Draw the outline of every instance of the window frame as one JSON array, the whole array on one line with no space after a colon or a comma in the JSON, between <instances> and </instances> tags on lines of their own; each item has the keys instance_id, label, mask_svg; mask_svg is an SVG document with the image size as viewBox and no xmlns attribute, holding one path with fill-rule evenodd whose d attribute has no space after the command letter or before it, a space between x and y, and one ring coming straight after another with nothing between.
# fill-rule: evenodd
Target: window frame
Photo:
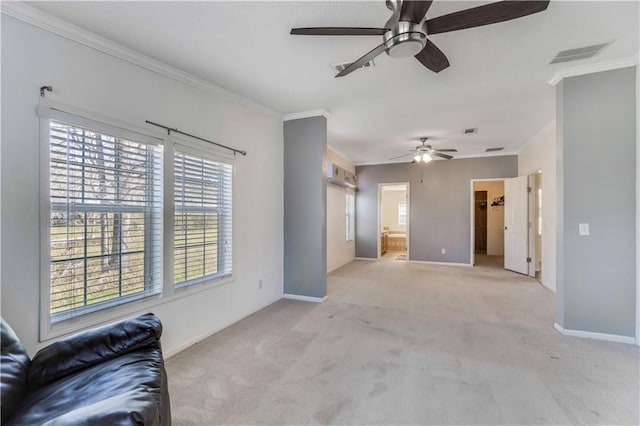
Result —
<instances>
[{"instance_id":1,"label":"window frame","mask_svg":"<svg viewBox=\"0 0 640 426\"><path fill-rule=\"evenodd\" d=\"M542 205L542 188L541 186L537 189L536 198L536 207L537 221L536 225L537 229L536 230L537 236L543 236L543 228Z\"/></svg>"},{"instance_id":2,"label":"window frame","mask_svg":"<svg viewBox=\"0 0 640 426\"><path fill-rule=\"evenodd\" d=\"M171 197L164 197L171 200L171 244L166 251L171 253L165 255L165 262L171 262L171 276L165 276L165 281L170 281L170 285L177 293L193 288L197 289L203 286L219 286L235 280L236 264L235 248L236 224L236 182L235 175L236 171L235 156L229 152L223 150L213 145L203 142L189 141L184 138L174 137L171 144L171 186L164 186L171 189ZM175 243L174 239L175 231L174 227L175 219L175 200L174 196L175 184L175 151L191 155L198 156L211 161L223 162L231 164L231 273L220 276L205 276L175 283ZM170 217L165 216L167 222Z\"/></svg>"},{"instance_id":3,"label":"window frame","mask_svg":"<svg viewBox=\"0 0 640 426\"><path fill-rule=\"evenodd\" d=\"M53 101L47 99L47 105L40 105L36 108L39 121L39 171L39 217L40 230L38 267L40 272L39 342L43 342L105 323L128 317L172 301L234 282L236 275L236 258L237 186L235 157L226 151L202 142L193 141L141 127L119 120ZM158 244L162 247L159 253L162 257L160 293L117 304L77 316L53 323L50 314L50 209L49 178L49 123L51 119L110 133L115 127L118 136L123 138L152 140L163 148L162 172L162 235ZM173 281L174 197L173 191L174 179L174 168L173 157L175 143L195 149L204 150L212 155L230 159L232 166L232 193L231 197L232 209L232 274L224 279L206 280L193 285L176 288Z\"/></svg>"},{"instance_id":4,"label":"window frame","mask_svg":"<svg viewBox=\"0 0 640 426\"><path fill-rule=\"evenodd\" d=\"M354 241L355 237L355 193L346 190L345 193L345 233L345 242L350 242Z\"/></svg>"},{"instance_id":5,"label":"window frame","mask_svg":"<svg viewBox=\"0 0 640 426\"><path fill-rule=\"evenodd\" d=\"M407 224L407 202L405 201L401 201L398 203L397 214L398 212L397 221L398 225L401 225L406 226ZM401 207L405 208L404 209L404 214L401 214ZM401 217L405 217L403 221L401 221Z\"/></svg>"}]
</instances>

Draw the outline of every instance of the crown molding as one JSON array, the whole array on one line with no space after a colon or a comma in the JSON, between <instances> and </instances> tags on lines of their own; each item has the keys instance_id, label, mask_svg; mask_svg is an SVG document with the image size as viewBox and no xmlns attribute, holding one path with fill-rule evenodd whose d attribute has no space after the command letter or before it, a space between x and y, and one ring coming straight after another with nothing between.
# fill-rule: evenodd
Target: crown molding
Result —
<instances>
[{"instance_id":1,"label":"crown molding","mask_svg":"<svg viewBox=\"0 0 640 426\"><path fill-rule=\"evenodd\" d=\"M17 19L52 33L122 60L192 87L217 95L221 95L233 101L272 116L282 118L283 114L253 100L233 92L206 80L152 58L135 50L128 48L80 27L53 16L33 7L18 1L1 1L0 6L0 13Z\"/></svg>"},{"instance_id":2,"label":"crown molding","mask_svg":"<svg viewBox=\"0 0 640 426\"><path fill-rule=\"evenodd\" d=\"M331 113L327 109L321 108L323 109L319 109L293 113L284 115L283 121L287 121L299 119L319 116L323 116L328 119L331 117Z\"/></svg>"},{"instance_id":3,"label":"crown molding","mask_svg":"<svg viewBox=\"0 0 640 426\"><path fill-rule=\"evenodd\" d=\"M605 71L628 67L638 65L640 55L637 54L632 56L624 58L602 62L582 65L558 70L547 82L551 85L556 85L565 78Z\"/></svg>"}]
</instances>

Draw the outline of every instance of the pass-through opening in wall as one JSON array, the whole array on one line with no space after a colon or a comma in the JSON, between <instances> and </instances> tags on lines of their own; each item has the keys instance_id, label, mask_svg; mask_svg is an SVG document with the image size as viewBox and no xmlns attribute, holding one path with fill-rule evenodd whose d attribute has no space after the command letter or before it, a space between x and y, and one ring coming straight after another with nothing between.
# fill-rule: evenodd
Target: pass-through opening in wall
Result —
<instances>
[{"instance_id":1,"label":"pass-through opening in wall","mask_svg":"<svg viewBox=\"0 0 640 426\"><path fill-rule=\"evenodd\" d=\"M379 184L378 199L378 259L398 261L407 261L409 257L410 202L409 198L409 183L405 182L403 183L391 183Z\"/></svg>"}]
</instances>

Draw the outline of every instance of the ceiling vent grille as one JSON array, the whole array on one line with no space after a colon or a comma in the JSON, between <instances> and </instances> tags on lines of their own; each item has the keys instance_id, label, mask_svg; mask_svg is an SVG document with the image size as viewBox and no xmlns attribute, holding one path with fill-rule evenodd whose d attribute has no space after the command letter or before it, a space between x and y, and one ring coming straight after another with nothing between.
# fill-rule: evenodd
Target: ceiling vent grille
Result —
<instances>
[{"instance_id":1,"label":"ceiling vent grille","mask_svg":"<svg viewBox=\"0 0 640 426\"><path fill-rule=\"evenodd\" d=\"M477 128L468 128L463 130L463 134L476 134L478 130Z\"/></svg>"},{"instance_id":2,"label":"ceiling vent grille","mask_svg":"<svg viewBox=\"0 0 640 426\"><path fill-rule=\"evenodd\" d=\"M551 60L550 64L560 63L565 62L589 58L594 56L598 54L613 42L609 42L577 48L565 50L558 52L556 56Z\"/></svg>"},{"instance_id":3,"label":"ceiling vent grille","mask_svg":"<svg viewBox=\"0 0 640 426\"><path fill-rule=\"evenodd\" d=\"M505 148L503 147L497 147L493 148L488 148L484 151L487 152L494 152L501 151Z\"/></svg>"},{"instance_id":4,"label":"ceiling vent grille","mask_svg":"<svg viewBox=\"0 0 640 426\"><path fill-rule=\"evenodd\" d=\"M347 62L345 63L340 63L332 65L332 67L337 73L341 72L353 62ZM367 62L359 68L366 68L375 66L375 64L373 60L369 60L371 61Z\"/></svg>"}]
</instances>

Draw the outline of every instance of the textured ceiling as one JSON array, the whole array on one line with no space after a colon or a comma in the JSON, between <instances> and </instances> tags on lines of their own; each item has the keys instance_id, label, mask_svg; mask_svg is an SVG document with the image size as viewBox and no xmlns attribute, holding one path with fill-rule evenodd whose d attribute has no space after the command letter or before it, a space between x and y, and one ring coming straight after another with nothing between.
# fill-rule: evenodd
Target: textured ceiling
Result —
<instances>
[{"instance_id":1,"label":"textured ceiling","mask_svg":"<svg viewBox=\"0 0 640 426\"><path fill-rule=\"evenodd\" d=\"M522 145L554 119L554 87L545 82L560 69L591 63L629 57L638 53L639 2L555 1L545 12L508 22L455 32L434 35L429 38L448 56L451 67L438 74L432 73L413 59L393 59L385 55L377 57L374 67L357 71L342 79L335 79L332 64L353 61L381 42L380 37L309 37L288 35L291 27L320 26L382 26L390 14L382 1L334 2L38 2L30 4L49 13L286 114L321 108L327 108L332 115L329 121L329 144L358 163L384 162L416 146L420 136L432 137L431 144L438 148L457 148L460 156L482 155L486 148L504 146L504 152L517 152ZM613 40L613 44L595 58L561 64L547 65L558 51ZM433 17L485 3L436 0L426 16ZM479 128L476 135L462 135L463 128Z\"/></svg>"}]
</instances>

